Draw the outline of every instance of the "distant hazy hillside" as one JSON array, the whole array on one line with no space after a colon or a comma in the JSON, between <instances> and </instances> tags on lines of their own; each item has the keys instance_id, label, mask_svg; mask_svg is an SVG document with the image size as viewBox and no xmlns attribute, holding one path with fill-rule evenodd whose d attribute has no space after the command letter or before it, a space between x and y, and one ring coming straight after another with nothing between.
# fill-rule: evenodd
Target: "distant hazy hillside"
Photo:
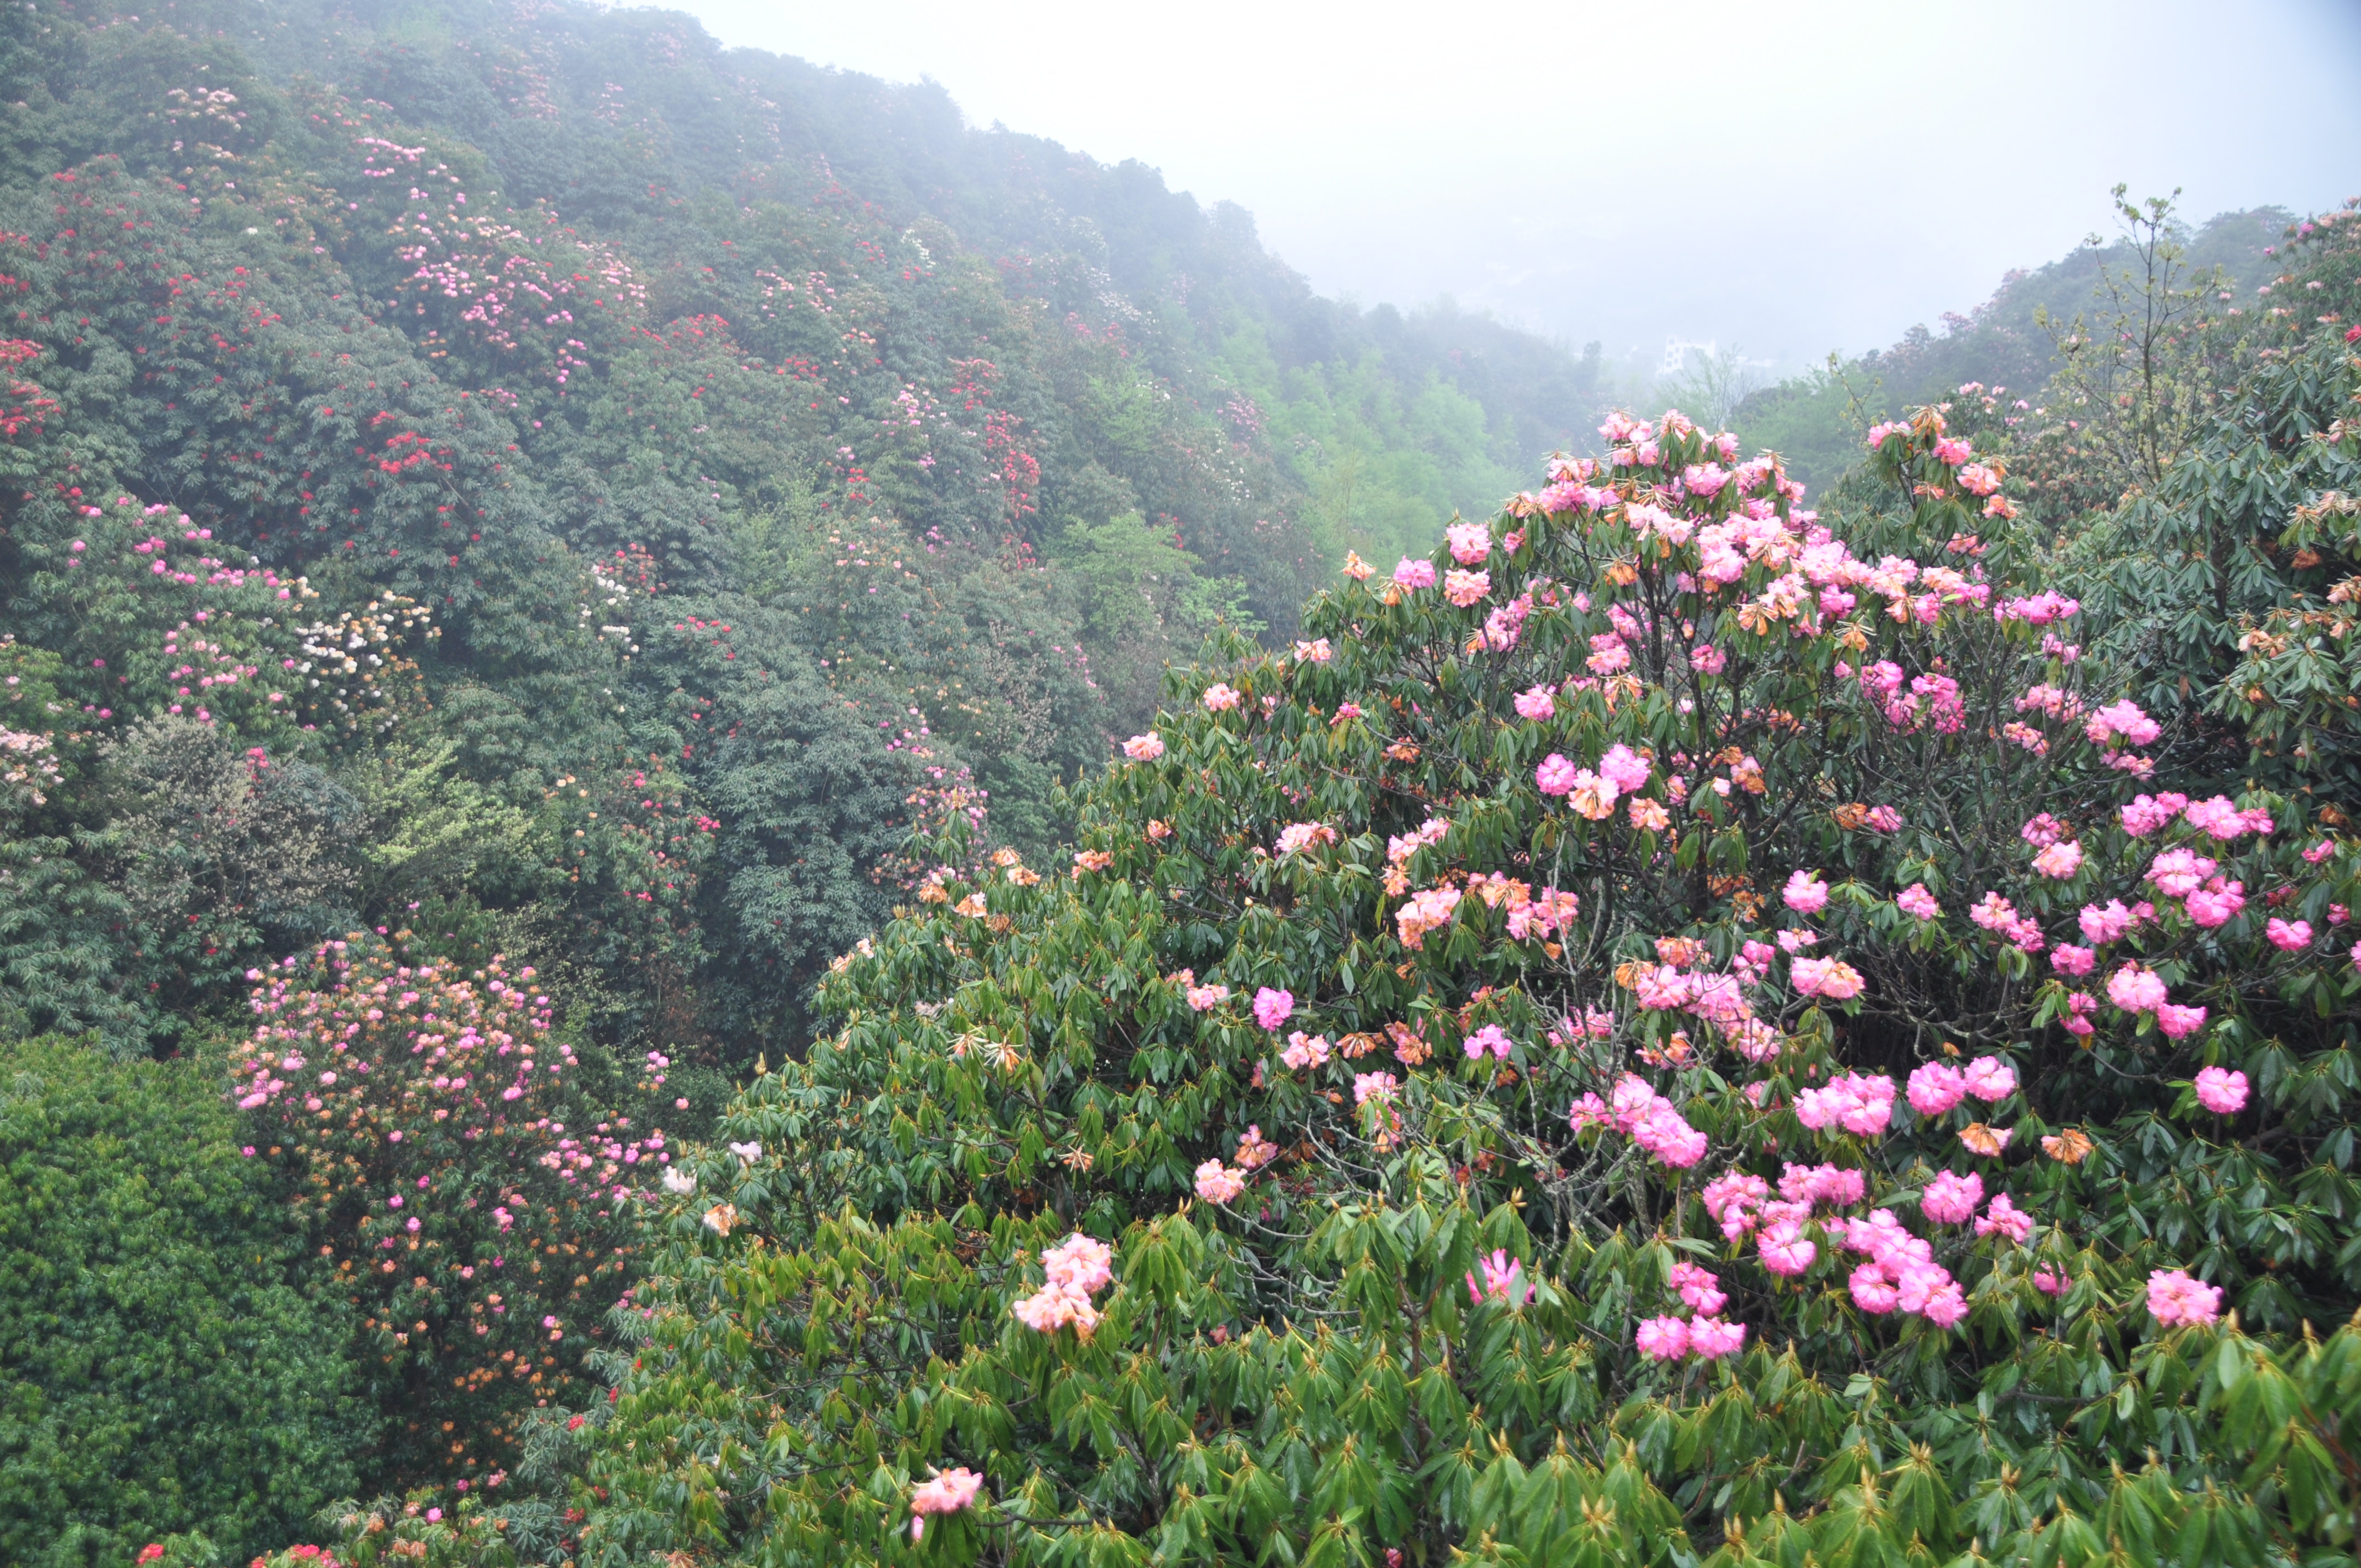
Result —
<instances>
[{"instance_id":1,"label":"distant hazy hillside","mask_svg":"<svg viewBox=\"0 0 2361 1568\"><path fill-rule=\"evenodd\" d=\"M2046 310L2062 333L2077 314L2090 309L2103 269L2126 268L2133 260L2127 243L2081 247L2060 260L2008 273L1992 297L1965 314L1945 312L1938 330L1916 325L1891 349L1871 352L1845 363L1835 376L1817 371L1752 394L1737 410L1736 427L1750 446L1773 446L1807 479L1825 486L1859 458L1859 431L1846 411L1857 395L1869 423L1910 406L1940 400L1971 380L2029 396L2049 378L2054 353L2053 338L2037 324L2037 313ZM2247 295L2275 269L2264 249L2280 242L2291 215L2276 207L2218 214L2187 236L2186 264L2194 271L2224 268L2240 296Z\"/></svg>"}]
</instances>

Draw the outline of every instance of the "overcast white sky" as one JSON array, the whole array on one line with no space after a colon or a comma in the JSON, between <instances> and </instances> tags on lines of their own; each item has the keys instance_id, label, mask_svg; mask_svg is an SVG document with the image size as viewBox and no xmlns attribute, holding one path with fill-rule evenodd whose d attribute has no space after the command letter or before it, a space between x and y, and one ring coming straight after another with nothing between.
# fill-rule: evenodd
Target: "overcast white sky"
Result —
<instances>
[{"instance_id":1,"label":"overcast white sky","mask_svg":"<svg viewBox=\"0 0 2361 1568\"><path fill-rule=\"evenodd\" d=\"M1740 343L1789 369L1834 347L1859 351L1985 298L2006 269L2053 259L2108 220L2107 190L2125 180L2137 195L2181 188L2191 215L2268 203L2312 210L2361 192L2361 0L1777 3L1704 0L1466 0L1444 6L1210 0L1174 5L1051 0L870 0L818 5L763 0L693 0L686 7L721 39L899 81L939 80L977 126L999 121L1114 162L1136 157L1205 203L1233 199L1255 213L1264 242L1325 292L1411 306L1442 294L1546 332L1653 354L1668 334Z\"/></svg>"}]
</instances>

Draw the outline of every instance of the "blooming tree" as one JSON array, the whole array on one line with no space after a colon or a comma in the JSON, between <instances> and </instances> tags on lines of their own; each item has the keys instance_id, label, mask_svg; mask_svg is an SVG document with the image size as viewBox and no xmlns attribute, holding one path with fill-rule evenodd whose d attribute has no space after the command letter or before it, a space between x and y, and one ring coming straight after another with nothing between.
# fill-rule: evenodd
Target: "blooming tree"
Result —
<instances>
[{"instance_id":1,"label":"blooming tree","mask_svg":"<svg viewBox=\"0 0 2361 1568\"><path fill-rule=\"evenodd\" d=\"M2173 737L2081 648L2080 604L2038 582L1993 461L1929 409L1870 435L1899 508L1816 516L1778 466L1681 418L1609 420L1607 458L1554 463L1548 487L1382 578L1359 563L1304 618L1330 655L1273 654L1177 681L1175 707L1078 802L1082 848L1069 877L955 886L843 962L822 988L839 1030L745 1095L729 1125L791 1156L785 1176L700 1168L738 1187L730 1236L681 1212L651 1335L602 1453L614 1528L719 1536L791 1556L834 1539L888 1552L929 1464L986 1476L974 1518L1013 1559L1049 1562L1086 1535L1191 1562L1253 1554L1270 1538L1340 1560L1436 1561L1447 1551L1746 1563L1863 1551L2022 1554L2137 1510L2158 1530L2221 1530L2192 1562L2349 1541L2361 1472L2339 1456L2361 1363L2352 1151L2361 850L2323 800L2171 770ZM1074 1228L1107 1243L1108 1277L1035 1287L1026 1263Z\"/></svg>"},{"instance_id":2,"label":"blooming tree","mask_svg":"<svg viewBox=\"0 0 2361 1568\"><path fill-rule=\"evenodd\" d=\"M254 1028L232 1059L236 1104L248 1115L247 1155L284 1165L324 1273L357 1309L377 1392L399 1417L390 1474L496 1489L515 1460L519 1417L553 1402L579 1401L586 1354L604 1337L603 1318L626 1294L632 1272L630 1216L655 1192L671 1154L661 1128L600 1111L579 1081L587 1070L531 967L512 971L498 959L476 970L407 955L402 945L359 933L249 974Z\"/></svg>"}]
</instances>

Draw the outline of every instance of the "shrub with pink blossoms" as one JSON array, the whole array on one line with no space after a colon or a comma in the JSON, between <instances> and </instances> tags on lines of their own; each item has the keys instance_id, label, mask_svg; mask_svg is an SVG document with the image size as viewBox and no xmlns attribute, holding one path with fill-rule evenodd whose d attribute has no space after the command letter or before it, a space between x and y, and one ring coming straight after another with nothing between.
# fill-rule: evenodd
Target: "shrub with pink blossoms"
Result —
<instances>
[{"instance_id":1,"label":"shrub with pink blossoms","mask_svg":"<svg viewBox=\"0 0 2361 1568\"><path fill-rule=\"evenodd\" d=\"M2121 666L2046 638L2070 597L2079 639L2105 633L2092 599L2029 576L2050 555L1935 455L1952 414L1930 408L1888 430L1860 490L1883 510L1814 512L1774 459L1743 462L1681 416L1609 422L1607 457L1514 502L1476 564L1438 548L1411 578L1481 567L1481 603L1346 575L1305 611L1332 661L1260 655L1177 678L1159 768L1116 767L1075 795L1078 844L1111 857L1103 875L991 894L1001 932L930 905L897 920L824 984L811 1055L747 1091L739 1135L796 1152L798 1187L763 1204L763 1245L703 1231L679 1241L654 1338L621 1399L643 1453L688 1399L761 1453L776 1388L859 1389L865 1432L785 1418L820 1476L776 1481L818 1534L873 1539L879 1514L835 1478L968 1464L990 1475L1010 1553L1056 1554L1082 1519L1117 1552L1245 1560L1273 1549L1418 1561L1598 1540L1608 1562L1676 1538L1737 1561L1844 1552L1835 1522L1947 1488L1909 1535L1865 1525L1887 1556L2030 1558L2067 1527L2043 1502L1996 1524L1959 1499L2004 1495L2036 1451L2084 1520L2130 1485L2185 1497L2243 1485L2256 1441L2202 1390L2224 1341L2209 1327L2155 1337L2148 1274L2202 1270L2275 1369L2307 1365L2299 1324L2342 1322L2359 1302L2332 1248L2288 1242L2296 1167L2313 1183L2351 1111L2326 1072L2360 984L2341 955L2273 947L2263 926L2355 906L2361 850L2301 859L2334 828L2311 803L2257 786L2232 805L2307 823L2223 839L2179 809L2127 830L2134 794L2211 798L2183 730ZM1034 1332L1009 1313L1037 1291L1027 1253L1079 1225L1109 1242L1123 1286L1091 1301L1091 1337ZM2280 1067L2318 1088L2254 1095L2238 1124L2170 1113L2198 1066ZM1241 1520L1266 1477L1309 1458L1337 1490ZM1288 992L1283 1021L1190 1006L1190 986ZM2246 909L2209 929L2182 907L2215 876L2254 891ZM750 1345L730 1322L759 1286L782 1332ZM2135 1443L2171 1451L2169 1489L2116 1463ZM1289 823L1334 827L1318 856L1269 854ZM2213 863L2179 893L2147 876L2171 851ZM1354 1393L1410 1379L1420 1420ZM785 1535L750 1513L732 1549L784 1549ZM1253 1191L1213 1202L1196 1185L1235 1169ZM1217 715L1193 700L1216 677L1241 699ZM1492 636L1494 614L1523 599L1514 641ZM2007 1454L1958 1440L2005 1428Z\"/></svg>"},{"instance_id":2,"label":"shrub with pink blossoms","mask_svg":"<svg viewBox=\"0 0 2361 1568\"><path fill-rule=\"evenodd\" d=\"M297 1216L314 1234L321 1275L354 1300L367 1356L403 1387L404 1434L389 1455L397 1477L478 1480L518 1456L519 1415L537 1401L576 1398L593 1383L585 1362L609 1336L606 1315L634 1288L639 1217L670 1200L659 1182L675 1152L660 1125L600 1106L586 1080L614 1076L578 1054L537 973L493 961L473 970L403 946L406 932L390 941L360 932L252 975L252 1028L230 1059L232 1090L256 1154L286 1172ZM457 1448L440 1430L446 1420L460 1433Z\"/></svg>"}]
</instances>

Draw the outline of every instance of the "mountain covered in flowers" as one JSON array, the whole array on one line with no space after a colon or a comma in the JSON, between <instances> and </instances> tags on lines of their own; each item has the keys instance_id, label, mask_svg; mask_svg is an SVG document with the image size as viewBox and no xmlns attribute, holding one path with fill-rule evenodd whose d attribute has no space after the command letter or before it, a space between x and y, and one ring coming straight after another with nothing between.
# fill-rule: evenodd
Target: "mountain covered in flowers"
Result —
<instances>
[{"instance_id":1,"label":"mountain covered in flowers","mask_svg":"<svg viewBox=\"0 0 2361 1568\"><path fill-rule=\"evenodd\" d=\"M1161 667L1219 626L1286 633L1308 585L1352 546L1419 548L1589 421L1596 367L1476 317L1356 312L1319 299L1255 241L1250 220L1031 137L967 130L942 95L720 47L678 16L467 4L381 23L332 6L236 1L129 18L58 5L6 23L0 269L12 304L0 435L0 607L14 797L0 905L0 1017L20 1032L100 1030L115 1051L170 1050L242 1002L246 969L386 916L552 961L593 993L605 1044L675 1048L714 1069L796 1050L809 980L890 909L912 824L988 811L1001 838L1045 851L1064 834L1050 797L1153 709Z\"/></svg>"}]
</instances>

